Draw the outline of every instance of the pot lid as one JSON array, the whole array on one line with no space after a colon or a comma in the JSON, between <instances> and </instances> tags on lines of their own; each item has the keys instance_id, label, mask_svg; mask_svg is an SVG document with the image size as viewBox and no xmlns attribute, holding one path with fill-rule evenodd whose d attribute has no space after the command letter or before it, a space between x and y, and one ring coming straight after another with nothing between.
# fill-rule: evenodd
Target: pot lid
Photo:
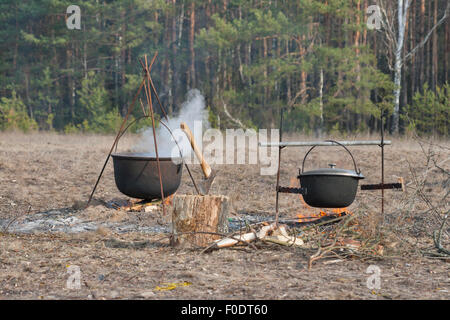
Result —
<instances>
[{"instance_id":1,"label":"pot lid","mask_svg":"<svg viewBox=\"0 0 450 320\"><path fill-rule=\"evenodd\" d=\"M314 170L304 172L300 174L300 177L305 176L316 176L320 175L325 176L346 176L353 177L359 179L364 179L364 177L360 172L359 174L356 172L352 170L342 169L331 167L333 168L321 168Z\"/></svg>"}]
</instances>

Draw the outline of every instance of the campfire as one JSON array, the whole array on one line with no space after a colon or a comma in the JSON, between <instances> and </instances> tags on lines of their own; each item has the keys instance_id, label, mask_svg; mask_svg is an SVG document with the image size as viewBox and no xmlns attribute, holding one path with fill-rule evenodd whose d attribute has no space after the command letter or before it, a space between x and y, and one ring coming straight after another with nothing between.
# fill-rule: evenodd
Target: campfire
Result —
<instances>
[{"instance_id":1,"label":"campfire","mask_svg":"<svg viewBox=\"0 0 450 320\"><path fill-rule=\"evenodd\" d=\"M333 208L328 210L326 209L320 209L317 214L317 209L310 206L304 201L303 196L299 193L298 198L302 204L302 208L296 215L299 223L304 223L311 222L327 217L331 217L335 218L347 215L352 215L353 213L346 208ZM290 179L290 187L298 187L298 180L294 177Z\"/></svg>"},{"instance_id":2,"label":"campfire","mask_svg":"<svg viewBox=\"0 0 450 320\"><path fill-rule=\"evenodd\" d=\"M152 212L156 210L159 210L163 203L166 206L173 206L173 199L175 194L172 194L164 199L164 203L162 200L153 201L134 199L129 199L125 201L119 200L114 200L109 202L106 206L113 208L117 210L123 210L129 212Z\"/></svg>"},{"instance_id":3,"label":"campfire","mask_svg":"<svg viewBox=\"0 0 450 320\"><path fill-rule=\"evenodd\" d=\"M297 214L298 222L301 223L310 222L321 219L325 217L339 217L344 216L349 214L352 215L352 212L350 211L346 208L338 208L336 209L331 209L331 212L327 212L322 210L321 209L319 213L309 214L311 215L306 215L299 213Z\"/></svg>"}]
</instances>

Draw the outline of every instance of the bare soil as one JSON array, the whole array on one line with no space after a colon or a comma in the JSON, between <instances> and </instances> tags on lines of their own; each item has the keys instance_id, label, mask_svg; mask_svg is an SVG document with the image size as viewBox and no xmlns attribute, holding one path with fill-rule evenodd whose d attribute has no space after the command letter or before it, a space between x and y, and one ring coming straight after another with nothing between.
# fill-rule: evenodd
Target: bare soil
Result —
<instances>
[{"instance_id":1,"label":"bare soil","mask_svg":"<svg viewBox=\"0 0 450 320\"><path fill-rule=\"evenodd\" d=\"M108 207L112 202L123 202L129 199L118 191L114 182L112 163L108 164L96 193L93 206L83 209L96 180L113 140L113 136L83 135L61 135L53 133L0 133L0 299L450 299L450 277L449 260L426 254L436 252L431 235L438 226L440 218L428 211L426 203L414 194L418 177L429 176L422 191L432 201L436 201L449 189L437 168L427 169L427 158L418 142L411 139L393 139L393 146L386 146L385 169L385 182L397 182L398 177L403 177L407 186L407 193L391 190L385 191L385 211L382 242L385 247L383 256L319 260L308 270L308 259L316 251L309 248L293 248L260 243L253 247L239 247L203 253L199 250L171 248L168 242L170 215L163 216L161 212L127 212ZM275 176L261 176L259 165L216 165L220 171L210 193L227 195L233 200L233 218L275 219ZM359 222L368 235L373 234L380 219L381 191L359 191L349 210L360 216ZM352 153L365 177L364 184L380 182L380 147L351 147ZM281 186L296 186L298 170L307 148L288 148L283 150ZM352 168L350 158L342 148L316 148L307 162L309 167L323 167L332 161L339 167ZM280 219L293 219L298 214L318 213L319 209L306 208L297 195L282 194L280 198ZM449 170L450 141L436 141L439 146L434 149L441 167ZM53 216L67 219L60 225L51 224L28 230L19 228L39 216L40 221ZM380 268L381 288L376 290L369 289L367 267L374 264ZM68 266L80 266L81 289L67 288ZM178 194L193 194L195 190L185 170ZM133 143L133 137L123 137L120 147L124 149ZM290 140L317 140L311 137L290 136ZM198 166L191 165L196 178L202 177ZM82 222L85 229L67 228ZM378 139L365 136L346 139ZM448 209L448 201L440 206Z\"/></svg>"}]
</instances>

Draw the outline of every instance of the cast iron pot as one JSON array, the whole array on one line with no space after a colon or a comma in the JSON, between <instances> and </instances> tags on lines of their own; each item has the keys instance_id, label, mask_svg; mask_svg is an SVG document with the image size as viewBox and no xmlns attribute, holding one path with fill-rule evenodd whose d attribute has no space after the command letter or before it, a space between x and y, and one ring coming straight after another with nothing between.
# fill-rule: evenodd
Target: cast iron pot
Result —
<instances>
[{"instance_id":1,"label":"cast iron pot","mask_svg":"<svg viewBox=\"0 0 450 320\"><path fill-rule=\"evenodd\" d=\"M156 158L144 153L113 153L114 173L116 185L120 192L128 196L135 198L149 200L158 199L162 199L157 163ZM181 182L182 170L182 165L181 158L159 157L164 196L169 196L176 192Z\"/></svg>"},{"instance_id":2,"label":"cast iron pot","mask_svg":"<svg viewBox=\"0 0 450 320\"><path fill-rule=\"evenodd\" d=\"M326 141L333 142L345 148L352 158L355 171L335 168L335 164L329 164L330 168L322 168L305 172L304 165L306 158L315 145L308 151L303 160L301 173L298 177L300 181L301 187L305 189L303 196L305 202L311 207L326 208L342 208L347 207L353 203L356 195L359 180L365 178L358 169L353 156L347 148L338 142L331 140Z\"/></svg>"}]
</instances>

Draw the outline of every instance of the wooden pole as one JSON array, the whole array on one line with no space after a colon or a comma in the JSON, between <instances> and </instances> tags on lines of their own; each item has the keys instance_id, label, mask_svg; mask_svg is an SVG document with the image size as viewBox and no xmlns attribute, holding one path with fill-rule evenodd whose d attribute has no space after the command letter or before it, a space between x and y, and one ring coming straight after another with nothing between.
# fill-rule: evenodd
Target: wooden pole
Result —
<instances>
[{"instance_id":1,"label":"wooden pole","mask_svg":"<svg viewBox=\"0 0 450 320\"><path fill-rule=\"evenodd\" d=\"M156 137L155 122L152 104L150 87L149 80L149 76L150 78L147 62L147 57L145 54L145 59L146 75L147 85L145 85L147 101L149 106L150 113L152 121L152 125L153 135L157 165L160 184L161 200L162 208L164 216L165 214L165 200L163 188L162 177L161 173L160 162L157 145Z\"/></svg>"}]
</instances>

